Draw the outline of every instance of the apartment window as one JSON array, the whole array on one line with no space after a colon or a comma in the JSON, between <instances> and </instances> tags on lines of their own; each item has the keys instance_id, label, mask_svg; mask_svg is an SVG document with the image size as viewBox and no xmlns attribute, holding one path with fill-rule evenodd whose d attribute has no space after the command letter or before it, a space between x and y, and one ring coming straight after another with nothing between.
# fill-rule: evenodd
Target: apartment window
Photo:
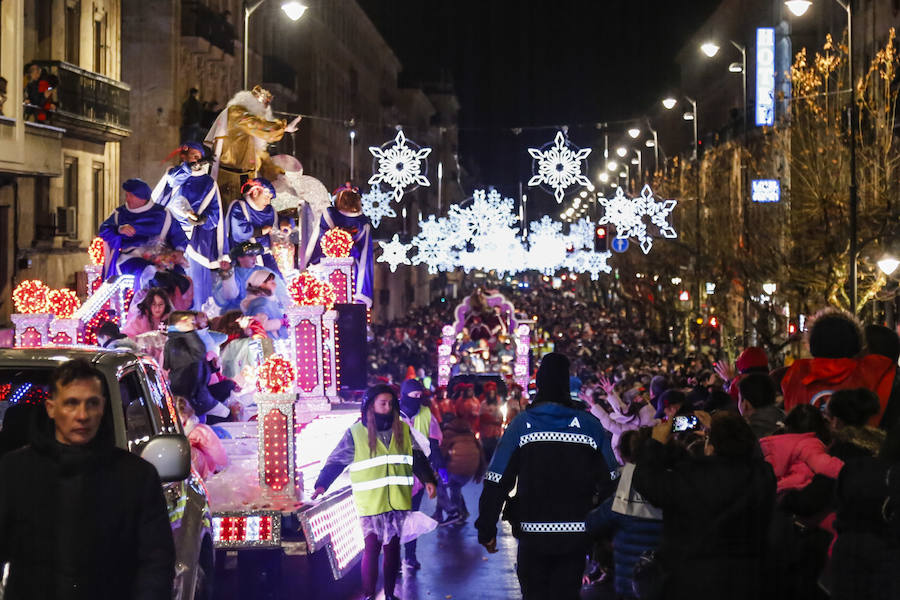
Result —
<instances>
[{"instance_id":1,"label":"apartment window","mask_svg":"<svg viewBox=\"0 0 900 600\"><path fill-rule=\"evenodd\" d=\"M64 207L74 209L74 214L73 223L77 225L78 205L78 159L74 157L65 157L64 164L63 182L64 192ZM77 238L77 227L70 224L66 224L71 238ZM62 227L64 223L57 223L58 227ZM60 232L61 236L64 233Z\"/></svg>"},{"instance_id":2,"label":"apartment window","mask_svg":"<svg viewBox=\"0 0 900 600\"><path fill-rule=\"evenodd\" d=\"M92 193L93 199L94 221L96 227L99 227L105 217L105 188L104 165L101 163L94 163L92 171Z\"/></svg>"},{"instance_id":3,"label":"apartment window","mask_svg":"<svg viewBox=\"0 0 900 600\"><path fill-rule=\"evenodd\" d=\"M106 74L106 46L105 42L106 28L106 18L104 14L102 18L94 20L93 25L93 71L100 74Z\"/></svg>"},{"instance_id":4,"label":"apartment window","mask_svg":"<svg viewBox=\"0 0 900 600\"><path fill-rule=\"evenodd\" d=\"M65 20L65 60L70 63L78 65L80 58L79 54L80 46L80 20L81 16L80 3L78 0L73 1L69 0L66 5Z\"/></svg>"},{"instance_id":5,"label":"apartment window","mask_svg":"<svg viewBox=\"0 0 900 600\"><path fill-rule=\"evenodd\" d=\"M52 241L55 230L50 207L50 180L46 177L36 177L34 180L34 204L35 208L34 219L35 228L34 235L35 242Z\"/></svg>"},{"instance_id":6,"label":"apartment window","mask_svg":"<svg viewBox=\"0 0 900 600\"><path fill-rule=\"evenodd\" d=\"M35 2L35 8L37 39L37 50L35 58L46 59L51 59L52 23L52 2Z\"/></svg>"}]
</instances>

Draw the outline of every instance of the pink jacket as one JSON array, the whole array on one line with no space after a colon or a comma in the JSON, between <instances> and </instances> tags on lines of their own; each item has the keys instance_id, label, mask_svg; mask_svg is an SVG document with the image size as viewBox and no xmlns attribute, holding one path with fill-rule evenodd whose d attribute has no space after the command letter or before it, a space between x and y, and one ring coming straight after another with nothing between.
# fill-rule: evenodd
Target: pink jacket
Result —
<instances>
[{"instance_id":1,"label":"pink jacket","mask_svg":"<svg viewBox=\"0 0 900 600\"><path fill-rule=\"evenodd\" d=\"M777 479L777 492L802 488L809 484L815 474L820 474L833 478L837 477L844 464L841 460L828 454L823 442L816 437L814 433L803 433L793 434L789 433L764 437L759 440L765 458L772 466Z\"/></svg>"},{"instance_id":2,"label":"pink jacket","mask_svg":"<svg viewBox=\"0 0 900 600\"><path fill-rule=\"evenodd\" d=\"M227 455L221 442L214 432L209 426L195 422L195 416L184 426L191 448L191 464L204 481L210 475L228 464Z\"/></svg>"}]
</instances>

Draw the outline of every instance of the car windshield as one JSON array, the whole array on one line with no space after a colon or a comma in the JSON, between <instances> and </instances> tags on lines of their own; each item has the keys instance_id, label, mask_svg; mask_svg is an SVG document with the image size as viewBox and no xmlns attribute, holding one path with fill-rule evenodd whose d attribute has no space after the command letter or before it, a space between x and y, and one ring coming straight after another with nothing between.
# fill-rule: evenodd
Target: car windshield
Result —
<instances>
[{"instance_id":1,"label":"car windshield","mask_svg":"<svg viewBox=\"0 0 900 600\"><path fill-rule=\"evenodd\" d=\"M0 368L0 430L0 455L24 445L28 442L29 428L32 413L36 410L42 410L44 400L48 398L52 368L10 368Z\"/></svg>"}]
</instances>

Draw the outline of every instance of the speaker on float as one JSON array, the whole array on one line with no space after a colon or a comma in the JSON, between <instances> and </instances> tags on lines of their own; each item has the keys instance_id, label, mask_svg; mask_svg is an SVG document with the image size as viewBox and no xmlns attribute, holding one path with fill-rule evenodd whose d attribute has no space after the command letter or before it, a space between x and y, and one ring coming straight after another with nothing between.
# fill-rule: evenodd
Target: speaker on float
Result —
<instances>
[{"instance_id":1,"label":"speaker on float","mask_svg":"<svg viewBox=\"0 0 900 600\"><path fill-rule=\"evenodd\" d=\"M337 355L337 363L340 370L340 389L347 390L365 390L367 386L367 316L366 305L355 303L353 304L335 304L334 309L339 314L336 321L338 350Z\"/></svg>"}]
</instances>

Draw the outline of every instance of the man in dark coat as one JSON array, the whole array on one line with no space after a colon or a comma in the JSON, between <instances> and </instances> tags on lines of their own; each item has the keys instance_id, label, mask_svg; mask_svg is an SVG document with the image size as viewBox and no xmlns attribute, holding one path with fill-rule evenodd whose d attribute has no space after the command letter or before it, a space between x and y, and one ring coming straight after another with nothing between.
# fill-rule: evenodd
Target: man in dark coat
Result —
<instances>
[{"instance_id":1,"label":"man in dark coat","mask_svg":"<svg viewBox=\"0 0 900 600\"><path fill-rule=\"evenodd\" d=\"M478 540L490 553L496 552L497 521L505 502L509 502L506 512L519 539L517 574L525 600L571 600L578 599L589 541L585 531L585 517L592 507L593 497L600 486L609 482L617 463L611 452L603 453L609 447L600 421L588 412L573 406L569 391L569 360L562 354L550 353L543 358L536 377L538 393L532 406L512 421L501 439L484 479L477 522ZM507 496L515 485L518 490L512 500Z\"/></svg>"},{"instance_id":2,"label":"man in dark coat","mask_svg":"<svg viewBox=\"0 0 900 600\"><path fill-rule=\"evenodd\" d=\"M169 317L168 339L165 345L163 366L168 372L171 392L186 399L203 423L207 414L217 417L228 418L229 410L213 396L208 385L211 374L211 369L206 359L206 346L195 330L195 313L188 311L175 311Z\"/></svg>"},{"instance_id":3,"label":"man in dark coat","mask_svg":"<svg viewBox=\"0 0 900 600\"><path fill-rule=\"evenodd\" d=\"M113 424L101 374L87 361L79 358L62 364L52 376L52 395L33 423L30 445L0 458L0 563L11 563L5 600L35 599L60 600L100 599L162 600L171 598L174 578L175 549L160 481L153 466L136 456L115 446Z\"/></svg>"},{"instance_id":4,"label":"man in dark coat","mask_svg":"<svg viewBox=\"0 0 900 600\"><path fill-rule=\"evenodd\" d=\"M763 459L753 432L741 417L732 413L718 413L711 419L704 456L700 458L683 457L672 462L675 453L665 451L665 444L672 435L672 422L664 421L653 428L653 439L647 441L639 451L632 484L646 501L663 510L663 534L660 548L661 562L666 573L663 598L668 599L701 599L758 600L765 597L763 564L765 559L766 534L774 506L776 482L771 466Z\"/></svg>"}]
</instances>

